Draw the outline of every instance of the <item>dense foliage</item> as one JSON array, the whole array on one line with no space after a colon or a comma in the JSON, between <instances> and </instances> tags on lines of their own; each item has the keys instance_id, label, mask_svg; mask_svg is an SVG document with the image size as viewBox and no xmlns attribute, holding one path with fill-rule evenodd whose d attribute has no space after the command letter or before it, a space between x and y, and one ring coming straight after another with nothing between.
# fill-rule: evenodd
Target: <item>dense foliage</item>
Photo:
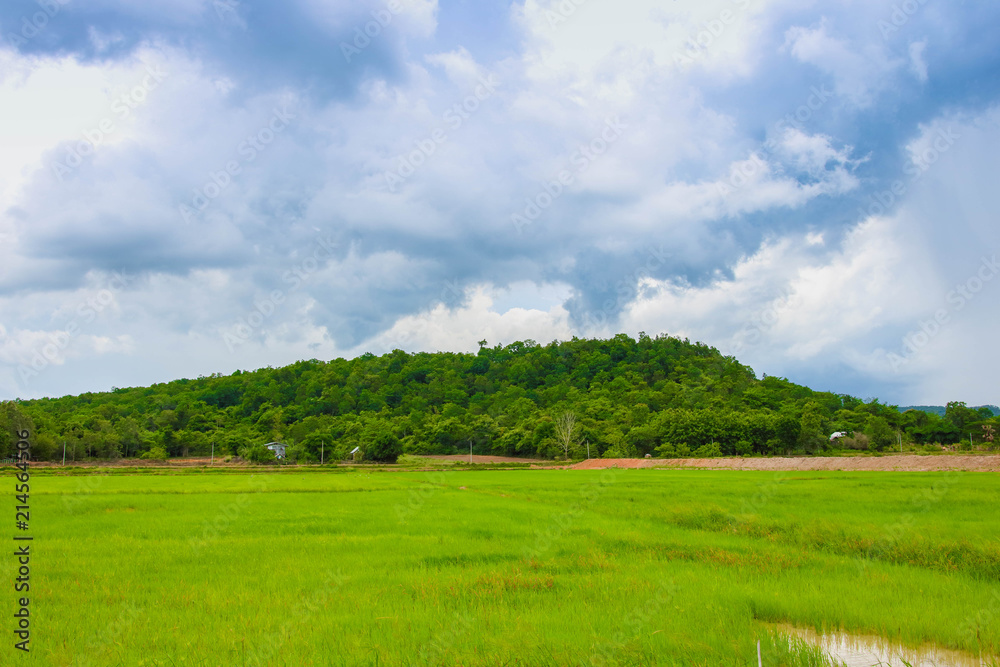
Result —
<instances>
[{"instance_id":1,"label":"dense foliage","mask_svg":"<svg viewBox=\"0 0 1000 667\"><path fill-rule=\"evenodd\" d=\"M14 425L33 428L35 458L58 459L66 446L67 459L209 455L237 455L251 460L266 459L262 445L274 440L290 444L289 460L337 460L359 446L364 460L393 461L402 453L483 453L518 456L701 456L821 452L830 447L829 434L839 430L850 434L836 446L878 450L904 443L958 443L988 444L1000 424L988 409L973 410L960 403L950 403L943 417L921 411L900 412L893 406L810 389L776 377L757 378L752 369L710 347L667 336L630 338L622 333L609 340L574 340L541 345L529 340L491 348L483 340L478 354L392 352L379 357L368 353L352 360L302 361L286 367L180 380L148 387L6 403L0 408L1 448L10 455Z\"/></svg>"}]
</instances>

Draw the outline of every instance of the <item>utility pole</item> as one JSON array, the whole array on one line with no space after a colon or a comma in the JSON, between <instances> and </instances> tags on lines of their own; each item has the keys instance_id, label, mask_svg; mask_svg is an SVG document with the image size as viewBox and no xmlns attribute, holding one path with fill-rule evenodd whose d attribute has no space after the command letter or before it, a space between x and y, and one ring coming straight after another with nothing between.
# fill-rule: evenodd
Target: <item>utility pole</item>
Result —
<instances>
[{"instance_id":1,"label":"utility pole","mask_svg":"<svg viewBox=\"0 0 1000 667\"><path fill-rule=\"evenodd\" d=\"M215 466L214 465L214 440L212 443L211 463L211 465Z\"/></svg>"},{"instance_id":2,"label":"utility pole","mask_svg":"<svg viewBox=\"0 0 1000 667\"><path fill-rule=\"evenodd\" d=\"M321 465L323 465L324 461L324 450L325 442L321 440Z\"/></svg>"},{"instance_id":3,"label":"utility pole","mask_svg":"<svg viewBox=\"0 0 1000 667\"><path fill-rule=\"evenodd\" d=\"M473 455L472 451L473 443L471 437L470 440L470 466L473 462Z\"/></svg>"},{"instance_id":4,"label":"utility pole","mask_svg":"<svg viewBox=\"0 0 1000 667\"><path fill-rule=\"evenodd\" d=\"M63 450L62 465L65 466L66 446L66 442L64 439L63 446Z\"/></svg>"},{"instance_id":5,"label":"utility pole","mask_svg":"<svg viewBox=\"0 0 1000 667\"><path fill-rule=\"evenodd\" d=\"M589 440L585 440L586 445L587 449L587 455L588 461L590 457L589 444Z\"/></svg>"}]
</instances>

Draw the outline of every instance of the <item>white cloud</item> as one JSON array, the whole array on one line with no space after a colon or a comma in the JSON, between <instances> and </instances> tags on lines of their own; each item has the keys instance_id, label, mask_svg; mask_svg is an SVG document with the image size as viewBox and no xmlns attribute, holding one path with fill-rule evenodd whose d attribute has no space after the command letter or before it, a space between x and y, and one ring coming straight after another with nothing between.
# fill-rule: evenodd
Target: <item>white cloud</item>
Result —
<instances>
[{"instance_id":1,"label":"white cloud","mask_svg":"<svg viewBox=\"0 0 1000 667\"><path fill-rule=\"evenodd\" d=\"M529 72L532 78L544 80L572 73L593 85L608 74L604 67L622 62L623 53L635 54L631 66L647 70L661 68L673 72L685 71L689 66L701 75L706 71L725 79L746 75L753 69L755 44L768 20L768 11L785 3L774 0L765 2L676 0L666 3L649 0L619 4L554 0L526 0L514 13L530 39ZM619 87L618 92L640 92ZM614 88L605 86L609 94ZM622 76L621 69L613 75Z\"/></svg>"},{"instance_id":2,"label":"white cloud","mask_svg":"<svg viewBox=\"0 0 1000 667\"><path fill-rule=\"evenodd\" d=\"M546 339L616 332L572 329L611 292L626 301L641 279L640 298L627 309L623 329L680 332L724 346L742 343L748 360L771 371L839 363L869 379L886 374L885 352L999 239L991 193L1000 145L999 112L962 112L963 102L927 97L927 44L950 45L926 11L910 19L904 44L883 40L874 26L883 9L855 3L816 10L790 0L608 3L529 0L514 7L517 31L496 60L471 37L438 43L436 0L412 0L355 64L321 60L331 53L303 48L296 63L266 61L270 42L238 41L262 26L218 21L209 2L191 0L171 10L116 4L128 16L204 28L212 35L200 50L165 45L200 39L196 30L179 41L150 32L129 57L89 61L61 55L17 56L0 51L0 94L14 102L0 110L0 140L11 149L0 160L0 311L9 359L66 326L83 296L123 262L139 276L85 331L79 345L31 391L54 393L100 381L88 362L109 360L106 378L123 375L140 382L389 348L404 338L412 349L474 349L478 340ZM145 64L161 62L169 77L63 182L50 167L111 112L112 101L141 82ZM900 156L929 161L885 215L844 231L867 188L887 188L887 165ZM620 137L585 165L521 235L510 218L569 167L616 116L624 127ZM387 6L379 0L358 7L303 0L286 9L301 11L329 37ZM229 353L221 336L275 289L287 298L245 342ZM235 158L242 169L192 224L183 224L177 210ZM342 245L294 289L281 276L308 256L317 234L331 234ZM285 104L296 118L250 161L241 157L239 146ZM94 22L83 40L106 55L129 47L128 20L101 27ZM438 130L446 132L403 185L390 191L383 176ZM905 372L915 387L931 387L938 357L968 366L966 354L931 348ZM446 118L490 72L501 84L455 127ZM935 341L985 340L989 296L975 319L957 323ZM882 132L904 102L929 121L901 141ZM797 107L811 112L800 127L775 131L772 122ZM653 271L632 270L651 246L664 257ZM771 320L751 345L745 327L765 314ZM335 93L317 93L315 71L330 76ZM960 136L946 151L935 147L951 125ZM819 86L822 108L803 107ZM830 79L841 99L825 104ZM947 29L962 35L960 12Z\"/></svg>"},{"instance_id":3,"label":"white cloud","mask_svg":"<svg viewBox=\"0 0 1000 667\"><path fill-rule=\"evenodd\" d=\"M927 46L927 39L911 43L908 50L911 64L911 69L921 82L926 82L928 78L928 67L924 58L924 54Z\"/></svg>"},{"instance_id":4,"label":"white cloud","mask_svg":"<svg viewBox=\"0 0 1000 667\"><path fill-rule=\"evenodd\" d=\"M824 251L813 233L772 241L734 267L732 277L720 279L704 287L688 287L669 281L648 280L640 298L628 307L623 322L629 331L666 331L705 340L753 365L763 365L772 373L799 361L825 366L835 359L846 363L853 358L855 348L870 346L871 334L886 326L909 323L927 302L926 293L935 283L912 259L922 251L903 239L901 219L871 218L854 229L832 253Z\"/></svg>"},{"instance_id":5,"label":"white cloud","mask_svg":"<svg viewBox=\"0 0 1000 667\"><path fill-rule=\"evenodd\" d=\"M513 307L501 312L494 310L494 301L503 298L505 291L488 284L467 289L465 296L466 304L451 309L442 304L422 313L401 318L387 331L363 346L364 351L372 349L387 351L393 349L441 351L473 351L478 349L478 341L486 339L492 345L530 339L543 343L558 339L565 340L572 336L568 313L559 302L546 309ZM541 292L547 291L546 286L539 286Z\"/></svg>"},{"instance_id":6,"label":"white cloud","mask_svg":"<svg viewBox=\"0 0 1000 667\"><path fill-rule=\"evenodd\" d=\"M799 26L792 27L786 33L785 49L802 62L811 64L834 77L836 93L849 100L855 105L862 108L870 106L889 79L889 75L901 65L901 61L891 58L879 43L860 46L829 34L829 22L824 19L816 27L810 28Z\"/></svg>"},{"instance_id":7,"label":"white cloud","mask_svg":"<svg viewBox=\"0 0 1000 667\"><path fill-rule=\"evenodd\" d=\"M18 192L42 166L45 153L61 143L110 146L139 136L133 118L123 119L117 109L122 108L121 97L141 85L149 67L157 65L151 53L145 53L134 61L109 65L82 64L69 57L49 59L20 56L12 51L0 48L0 96L5 100L0 109L0 144L5 148L0 164L0 210L15 203ZM132 102L138 107L146 103L144 99ZM102 122L111 132L101 131Z\"/></svg>"}]
</instances>

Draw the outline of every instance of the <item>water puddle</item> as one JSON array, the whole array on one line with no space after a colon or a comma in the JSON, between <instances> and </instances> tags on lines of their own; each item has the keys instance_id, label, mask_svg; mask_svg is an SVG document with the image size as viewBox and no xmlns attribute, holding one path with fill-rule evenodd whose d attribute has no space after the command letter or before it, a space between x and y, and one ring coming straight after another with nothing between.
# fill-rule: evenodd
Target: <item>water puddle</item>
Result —
<instances>
[{"instance_id":1,"label":"water puddle","mask_svg":"<svg viewBox=\"0 0 1000 667\"><path fill-rule=\"evenodd\" d=\"M784 624L773 626L782 633L804 640L818 647L838 665L842 664L851 667L988 667L999 664L995 657L979 657L966 653L947 649L931 644L926 644L918 648L905 647L875 635L856 635L840 632L818 634L813 629L806 629Z\"/></svg>"}]
</instances>

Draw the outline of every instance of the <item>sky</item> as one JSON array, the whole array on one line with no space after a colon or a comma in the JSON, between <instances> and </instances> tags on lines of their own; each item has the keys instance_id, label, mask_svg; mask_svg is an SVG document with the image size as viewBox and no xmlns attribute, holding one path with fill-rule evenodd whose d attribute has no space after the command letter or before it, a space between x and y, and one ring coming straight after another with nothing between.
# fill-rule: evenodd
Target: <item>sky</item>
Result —
<instances>
[{"instance_id":1,"label":"sky","mask_svg":"<svg viewBox=\"0 0 1000 667\"><path fill-rule=\"evenodd\" d=\"M388 350L465 351L517 341L668 334L710 344L757 371L828 391L897 404L1000 404L995 343L1000 324L1000 231L996 177L1000 162L1000 7L997 3L930 0L516 0L164 0L6 0L0 14L0 399L58 396Z\"/></svg>"}]
</instances>

